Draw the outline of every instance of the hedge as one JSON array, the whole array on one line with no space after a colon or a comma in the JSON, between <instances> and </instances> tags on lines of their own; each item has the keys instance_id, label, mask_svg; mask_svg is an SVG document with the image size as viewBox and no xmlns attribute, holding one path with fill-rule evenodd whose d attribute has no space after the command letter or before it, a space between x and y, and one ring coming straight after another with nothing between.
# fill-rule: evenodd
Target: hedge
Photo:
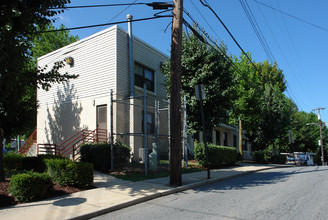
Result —
<instances>
[{"instance_id":1,"label":"hedge","mask_svg":"<svg viewBox=\"0 0 328 220\"><path fill-rule=\"evenodd\" d=\"M207 144L208 149L209 163L210 168L216 168L223 164L234 164L237 160L237 149L232 147L219 146L212 144L208 143L210 144ZM195 158L201 166L207 167L206 166L206 162L205 147L203 143L196 145L194 151Z\"/></svg>"},{"instance_id":2,"label":"hedge","mask_svg":"<svg viewBox=\"0 0 328 220\"><path fill-rule=\"evenodd\" d=\"M95 144L88 144L82 145L80 153L81 153L81 161L86 162L92 163L94 165L94 169L99 171L106 172L110 169L111 161L111 148L110 144L102 143L97 143ZM128 162L130 158L130 147L121 143L118 142L113 145L114 149L114 164L115 166L119 166L119 164Z\"/></svg>"},{"instance_id":3,"label":"hedge","mask_svg":"<svg viewBox=\"0 0 328 220\"><path fill-rule=\"evenodd\" d=\"M81 188L85 188L89 186L93 183L93 165L89 163L81 162L76 162L66 159L45 159L45 162L48 170L47 170L49 175L51 176L54 181L61 185L65 185L78 187Z\"/></svg>"},{"instance_id":4,"label":"hedge","mask_svg":"<svg viewBox=\"0 0 328 220\"><path fill-rule=\"evenodd\" d=\"M39 200L44 199L52 195L53 191L53 183L51 177L46 173L27 172L29 173L13 175L11 178L9 192L21 202L30 202Z\"/></svg>"},{"instance_id":5,"label":"hedge","mask_svg":"<svg viewBox=\"0 0 328 220\"><path fill-rule=\"evenodd\" d=\"M12 170L13 169L22 169L23 167L23 159L26 157L23 154L12 152L8 153L3 154L3 157L4 169Z\"/></svg>"}]
</instances>

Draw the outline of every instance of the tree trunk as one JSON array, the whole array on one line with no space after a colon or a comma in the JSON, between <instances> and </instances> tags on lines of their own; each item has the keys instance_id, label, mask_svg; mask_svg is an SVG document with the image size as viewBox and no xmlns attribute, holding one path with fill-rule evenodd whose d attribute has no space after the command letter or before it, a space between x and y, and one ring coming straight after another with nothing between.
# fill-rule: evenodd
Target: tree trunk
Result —
<instances>
[{"instance_id":1,"label":"tree trunk","mask_svg":"<svg viewBox=\"0 0 328 220\"><path fill-rule=\"evenodd\" d=\"M2 128L0 128L0 181L5 181L4 165L3 162L3 143L2 145L4 138L4 133Z\"/></svg>"}]
</instances>

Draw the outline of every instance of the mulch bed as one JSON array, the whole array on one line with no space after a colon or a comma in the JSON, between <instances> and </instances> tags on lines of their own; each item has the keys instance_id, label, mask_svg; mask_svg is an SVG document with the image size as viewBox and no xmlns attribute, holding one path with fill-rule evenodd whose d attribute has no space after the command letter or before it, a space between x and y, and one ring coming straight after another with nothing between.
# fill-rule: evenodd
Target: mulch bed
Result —
<instances>
[{"instance_id":1,"label":"mulch bed","mask_svg":"<svg viewBox=\"0 0 328 220\"><path fill-rule=\"evenodd\" d=\"M19 204L19 203L14 197L10 195L8 191L9 187L9 184L10 180L8 179L5 180L7 181L0 181L0 207L3 207L12 205ZM58 184L54 185L54 193L53 197L65 195L81 191L85 190L84 189L80 189L75 187L67 186L56 185ZM95 187L91 187L88 189L93 188Z\"/></svg>"}]
</instances>

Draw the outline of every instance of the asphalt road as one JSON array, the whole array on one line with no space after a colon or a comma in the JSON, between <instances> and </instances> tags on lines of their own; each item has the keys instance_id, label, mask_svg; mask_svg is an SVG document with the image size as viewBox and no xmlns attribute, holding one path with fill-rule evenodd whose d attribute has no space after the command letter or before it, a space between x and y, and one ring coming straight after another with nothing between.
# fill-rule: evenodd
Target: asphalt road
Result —
<instances>
[{"instance_id":1,"label":"asphalt road","mask_svg":"<svg viewBox=\"0 0 328 220\"><path fill-rule=\"evenodd\" d=\"M111 219L129 220L142 219L163 219L167 220L180 219L260 219L268 220L273 219L299 219L303 220L314 219L328 219L328 167L292 167L264 171L234 178L211 184L206 185L179 193L156 199L137 205L113 212L94 218L98 220Z\"/></svg>"}]
</instances>

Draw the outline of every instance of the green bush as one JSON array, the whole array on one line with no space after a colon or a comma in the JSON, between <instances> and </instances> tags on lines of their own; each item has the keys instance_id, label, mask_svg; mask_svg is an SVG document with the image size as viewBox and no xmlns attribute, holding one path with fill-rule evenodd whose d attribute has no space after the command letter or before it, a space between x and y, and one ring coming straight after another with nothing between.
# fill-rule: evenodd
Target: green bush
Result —
<instances>
[{"instance_id":1,"label":"green bush","mask_svg":"<svg viewBox=\"0 0 328 220\"><path fill-rule=\"evenodd\" d=\"M21 202L30 202L39 200L44 199L52 195L53 191L53 183L51 177L46 173L41 173L43 174L32 172L27 172L29 173L19 174L15 175L11 177L9 192Z\"/></svg>"},{"instance_id":2,"label":"green bush","mask_svg":"<svg viewBox=\"0 0 328 220\"><path fill-rule=\"evenodd\" d=\"M267 163L272 162L272 157L271 153L270 153L266 151L254 151L253 153L252 151L252 156L254 161L257 163L264 164L269 164Z\"/></svg>"},{"instance_id":3,"label":"green bush","mask_svg":"<svg viewBox=\"0 0 328 220\"><path fill-rule=\"evenodd\" d=\"M271 163L278 164L286 164L287 160L286 155L279 155L281 154L272 156L271 161L273 162Z\"/></svg>"},{"instance_id":4,"label":"green bush","mask_svg":"<svg viewBox=\"0 0 328 220\"><path fill-rule=\"evenodd\" d=\"M45 159L45 161L49 175L53 178L54 181L61 185L66 185L78 187L80 188L84 188L90 186L93 182L93 165L89 163L81 162L77 162L71 161L67 159Z\"/></svg>"},{"instance_id":5,"label":"green bush","mask_svg":"<svg viewBox=\"0 0 328 220\"><path fill-rule=\"evenodd\" d=\"M32 170L36 172L42 173L47 171L47 169L46 165L44 161L46 159L65 159L64 157L52 155L48 155L44 154L45 155L39 155L36 157L24 157L22 162L23 166L23 170L24 169L29 171Z\"/></svg>"},{"instance_id":6,"label":"green bush","mask_svg":"<svg viewBox=\"0 0 328 220\"><path fill-rule=\"evenodd\" d=\"M23 167L23 159L26 157L23 154L12 152L8 153L5 153L3 156L3 158L4 168L9 170L16 169L22 169Z\"/></svg>"},{"instance_id":7,"label":"green bush","mask_svg":"<svg viewBox=\"0 0 328 220\"><path fill-rule=\"evenodd\" d=\"M222 164L234 164L237 160L237 149L232 147L219 146L212 144L208 143L210 144L207 144L208 149L209 163L210 168L216 168L220 166ZM195 158L199 163L200 165L205 167L206 166L206 162L205 147L203 143L196 145L194 151Z\"/></svg>"},{"instance_id":8,"label":"green bush","mask_svg":"<svg viewBox=\"0 0 328 220\"><path fill-rule=\"evenodd\" d=\"M98 143L94 144L86 144L81 147L81 161L92 163L94 165L94 169L99 171L106 172L110 169L111 161L111 148L110 144L102 143ZM114 163L116 167L118 167L120 163L125 163L129 161L130 157L130 147L121 143L116 143L113 145L114 155Z\"/></svg>"}]
</instances>

